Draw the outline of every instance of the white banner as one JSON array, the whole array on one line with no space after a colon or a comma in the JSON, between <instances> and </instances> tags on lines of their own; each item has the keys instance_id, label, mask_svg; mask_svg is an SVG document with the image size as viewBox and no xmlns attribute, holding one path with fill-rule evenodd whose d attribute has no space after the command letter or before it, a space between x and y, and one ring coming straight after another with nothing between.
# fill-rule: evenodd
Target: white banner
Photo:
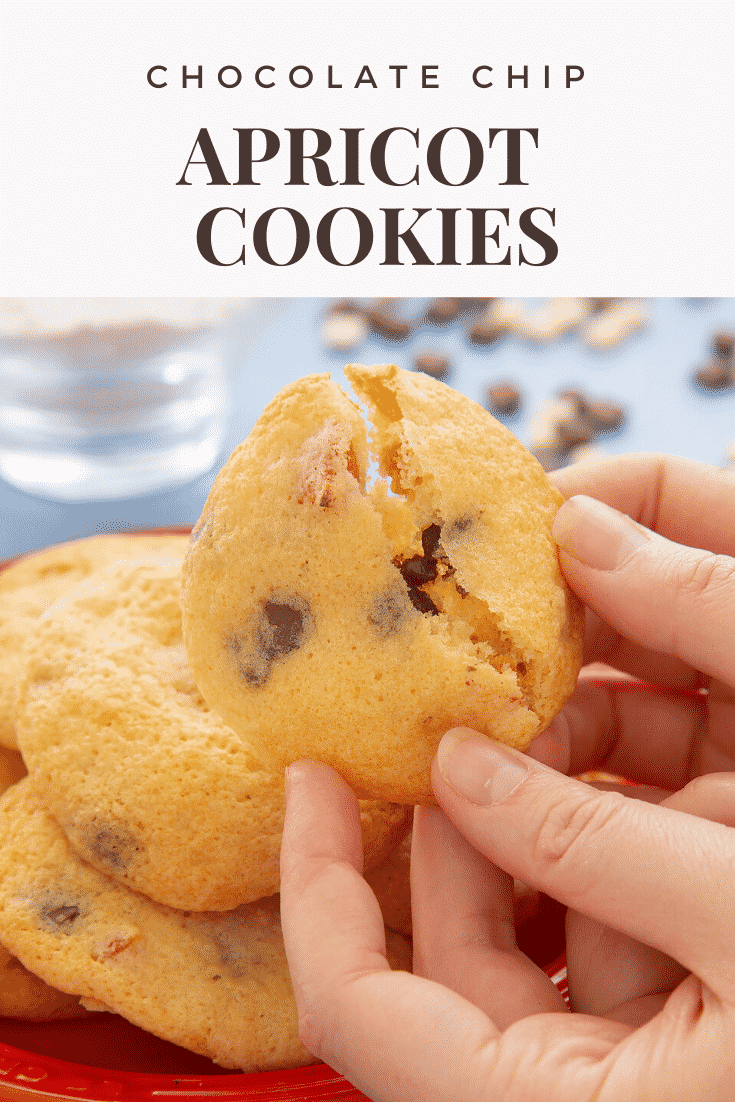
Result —
<instances>
[{"instance_id":1,"label":"white banner","mask_svg":"<svg viewBox=\"0 0 735 1102\"><path fill-rule=\"evenodd\" d=\"M298 295L728 295L734 290L732 4L587 3L302 5L235 3L40 3L7 4L4 18L2 183L3 295L293 296Z\"/></svg>"}]
</instances>

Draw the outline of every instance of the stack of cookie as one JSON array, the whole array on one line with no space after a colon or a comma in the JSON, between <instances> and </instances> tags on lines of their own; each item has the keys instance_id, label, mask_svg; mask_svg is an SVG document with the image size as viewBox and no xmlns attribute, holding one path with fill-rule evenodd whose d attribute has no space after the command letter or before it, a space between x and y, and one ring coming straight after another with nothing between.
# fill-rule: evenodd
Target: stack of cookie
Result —
<instances>
[{"instance_id":1,"label":"stack of cookie","mask_svg":"<svg viewBox=\"0 0 735 1102\"><path fill-rule=\"evenodd\" d=\"M4 703L0 817L0 1014L45 1021L111 1009L155 1034L207 1056L224 1066L254 1071L312 1063L300 1040L279 924L278 855L284 808L282 776L262 765L248 746L205 705L190 674L182 641L179 591L186 536L158 536L90 538L23 559L0 575L6 679L16 690ZM409 828L410 809L396 804L364 800L361 811L367 867L378 865L398 844ZM409 941L389 931L389 950L396 967L410 967Z\"/></svg>"},{"instance_id":2,"label":"stack of cookie","mask_svg":"<svg viewBox=\"0 0 735 1102\"><path fill-rule=\"evenodd\" d=\"M366 869L388 919L387 957L396 968L410 967L406 837L414 804L432 802L430 764L444 730L462 723L524 750L571 695L581 660L583 611L563 580L550 528L562 499L531 454L489 413L434 378L394 367L350 365L345 374L373 415L372 446L379 474L371 485L369 435L360 410L327 376L309 376L283 389L219 474L188 546L185 537L150 536L86 541L35 555L2 576L9 666L16 662L5 737L22 751L0 803L0 944L31 973L67 996L64 1013L112 1010L151 1032L230 1067L253 1071L293 1067L313 1061L300 1040L279 921L279 849L284 816L283 767L299 757L318 757L336 767L360 797Z\"/></svg>"}]
</instances>

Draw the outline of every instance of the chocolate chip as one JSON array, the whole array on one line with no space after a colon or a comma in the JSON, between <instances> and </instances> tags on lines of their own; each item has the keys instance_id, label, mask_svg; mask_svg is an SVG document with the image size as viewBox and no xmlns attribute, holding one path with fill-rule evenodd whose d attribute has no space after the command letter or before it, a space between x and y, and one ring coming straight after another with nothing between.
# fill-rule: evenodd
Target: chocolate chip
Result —
<instances>
[{"instance_id":1,"label":"chocolate chip","mask_svg":"<svg viewBox=\"0 0 735 1102\"><path fill-rule=\"evenodd\" d=\"M538 447L533 449L533 453L545 472L549 472L557 469L563 466L566 458L565 452L561 449L548 447Z\"/></svg>"},{"instance_id":2,"label":"chocolate chip","mask_svg":"<svg viewBox=\"0 0 735 1102\"><path fill-rule=\"evenodd\" d=\"M512 382L506 381L488 385L485 393L486 401L489 411L498 417L509 417L517 413L521 405L521 393L518 387Z\"/></svg>"},{"instance_id":3,"label":"chocolate chip","mask_svg":"<svg viewBox=\"0 0 735 1102\"><path fill-rule=\"evenodd\" d=\"M274 663L284 658L299 648L310 633L313 626L307 603L303 598L290 595L281 599L273 597L260 602L254 625L254 637L252 649L246 648L239 636L233 635L226 644L231 653L238 656L245 650L245 657L238 663L241 674L247 683L254 687L260 687L268 680Z\"/></svg>"},{"instance_id":4,"label":"chocolate chip","mask_svg":"<svg viewBox=\"0 0 735 1102\"><path fill-rule=\"evenodd\" d=\"M328 313L333 314L362 314L362 308L352 300L348 299L342 299L333 301L328 308Z\"/></svg>"},{"instance_id":5,"label":"chocolate chip","mask_svg":"<svg viewBox=\"0 0 735 1102\"><path fill-rule=\"evenodd\" d=\"M468 530L474 523L473 518L469 516L463 516L452 521L448 528L448 535L453 536L460 535Z\"/></svg>"},{"instance_id":6,"label":"chocolate chip","mask_svg":"<svg viewBox=\"0 0 735 1102\"><path fill-rule=\"evenodd\" d=\"M590 442L594 435L594 429L587 418L580 416L575 416L559 424L559 430L560 442L563 448L570 448L585 444Z\"/></svg>"},{"instance_id":7,"label":"chocolate chip","mask_svg":"<svg viewBox=\"0 0 735 1102\"><path fill-rule=\"evenodd\" d=\"M140 847L136 838L128 829L119 824L93 821L78 831L79 847L93 859L121 873L127 868L134 853L139 851Z\"/></svg>"},{"instance_id":8,"label":"chocolate chip","mask_svg":"<svg viewBox=\"0 0 735 1102\"><path fill-rule=\"evenodd\" d=\"M444 379L448 376L450 367L450 361L448 357L435 352L428 352L420 355L415 358L414 365L415 370L425 373L431 377L440 380Z\"/></svg>"},{"instance_id":9,"label":"chocolate chip","mask_svg":"<svg viewBox=\"0 0 735 1102\"><path fill-rule=\"evenodd\" d=\"M435 580L437 575L437 569L436 560L417 555L399 564L400 571L409 587L417 587Z\"/></svg>"},{"instance_id":10,"label":"chocolate chip","mask_svg":"<svg viewBox=\"0 0 735 1102\"><path fill-rule=\"evenodd\" d=\"M422 590L409 587L409 596L415 608L421 613L435 615L439 613L439 610L428 595Z\"/></svg>"},{"instance_id":11,"label":"chocolate chip","mask_svg":"<svg viewBox=\"0 0 735 1102\"><path fill-rule=\"evenodd\" d=\"M491 318L489 319L481 319L469 329L468 336L472 343L481 344L488 344L493 343L508 332L508 325L503 321L498 321Z\"/></svg>"},{"instance_id":12,"label":"chocolate chip","mask_svg":"<svg viewBox=\"0 0 735 1102\"><path fill-rule=\"evenodd\" d=\"M712 343L713 352L717 357L721 357L725 359L732 359L735 349L735 334L727 332L719 332L714 335Z\"/></svg>"},{"instance_id":13,"label":"chocolate chip","mask_svg":"<svg viewBox=\"0 0 735 1102\"><path fill-rule=\"evenodd\" d=\"M621 404L609 401L596 401L577 388L567 388L559 392L560 399L571 401L575 412L573 418L565 418L560 424L560 441L563 447L574 447L588 442L601 432L611 432L621 427L625 421L625 409Z\"/></svg>"},{"instance_id":14,"label":"chocolate chip","mask_svg":"<svg viewBox=\"0 0 735 1102\"><path fill-rule=\"evenodd\" d=\"M436 556L441 535L441 527L437 524L432 524L423 531L421 536L422 548L425 556Z\"/></svg>"},{"instance_id":15,"label":"chocolate chip","mask_svg":"<svg viewBox=\"0 0 735 1102\"><path fill-rule=\"evenodd\" d=\"M588 405L588 415L594 423L596 430L607 432L617 430L625 423L625 411L622 405L611 402L593 402Z\"/></svg>"},{"instance_id":16,"label":"chocolate chip","mask_svg":"<svg viewBox=\"0 0 735 1102\"><path fill-rule=\"evenodd\" d=\"M299 648L304 633L305 617L305 608L274 600L269 600L262 603L262 619L259 634L259 644L270 660L283 657Z\"/></svg>"},{"instance_id":17,"label":"chocolate chip","mask_svg":"<svg viewBox=\"0 0 735 1102\"><path fill-rule=\"evenodd\" d=\"M80 914L80 909L77 905L54 900L45 904L39 911L39 917L43 923L54 932L70 933L73 926Z\"/></svg>"},{"instance_id":18,"label":"chocolate chip","mask_svg":"<svg viewBox=\"0 0 735 1102\"><path fill-rule=\"evenodd\" d=\"M447 324L457 318L462 310L462 300L458 298L439 298L433 300L427 311L426 320L433 324Z\"/></svg>"},{"instance_id":19,"label":"chocolate chip","mask_svg":"<svg viewBox=\"0 0 735 1102\"><path fill-rule=\"evenodd\" d=\"M408 617L408 611L405 600L405 590L397 585L375 600L368 614L368 621L383 639L400 633Z\"/></svg>"},{"instance_id":20,"label":"chocolate chip","mask_svg":"<svg viewBox=\"0 0 735 1102\"><path fill-rule=\"evenodd\" d=\"M698 369L695 374L696 382L702 387L709 390L717 390L724 389L732 385L733 381L732 374L727 361L723 359L718 359L709 362Z\"/></svg>"},{"instance_id":21,"label":"chocolate chip","mask_svg":"<svg viewBox=\"0 0 735 1102\"><path fill-rule=\"evenodd\" d=\"M393 561L399 570L408 588L409 596L415 608L422 613L438 614L439 610L431 599L420 587L436 579L438 572L438 562L442 561L451 569L447 559L439 551L441 528L438 524L431 524L421 534L423 555L416 555L406 560L397 559Z\"/></svg>"},{"instance_id":22,"label":"chocolate chip","mask_svg":"<svg viewBox=\"0 0 735 1102\"><path fill-rule=\"evenodd\" d=\"M405 339L412 331L414 327L412 322L404 318L399 317L395 311L394 303L398 300L382 299L368 309L366 313L367 320L372 330L377 334L388 339L397 340Z\"/></svg>"}]
</instances>

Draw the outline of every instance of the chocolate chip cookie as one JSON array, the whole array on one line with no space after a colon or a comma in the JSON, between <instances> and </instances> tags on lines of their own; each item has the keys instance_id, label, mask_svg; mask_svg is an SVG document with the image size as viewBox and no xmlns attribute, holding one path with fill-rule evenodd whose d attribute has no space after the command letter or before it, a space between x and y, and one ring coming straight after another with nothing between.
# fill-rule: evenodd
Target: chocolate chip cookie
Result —
<instances>
[{"instance_id":1,"label":"chocolate chip cookie","mask_svg":"<svg viewBox=\"0 0 735 1102\"><path fill-rule=\"evenodd\" d=\"M283 388L216 478L186 557L182 598L184 637L194 676L204 698L258 755L278 769L301 756L316 757L334 766L360 795L409 803L431 802L430 762L446 729L463 723L522 750L546 726L572 692L581 660L582 609L562 578L550 527L562 500L533 456L487 411L439 381L389 365L350 365L344 372L373 419L370 439L377 475L371 466L367 431L360 408L326 375L308 376Z\"/></svg>"}]
</instances>

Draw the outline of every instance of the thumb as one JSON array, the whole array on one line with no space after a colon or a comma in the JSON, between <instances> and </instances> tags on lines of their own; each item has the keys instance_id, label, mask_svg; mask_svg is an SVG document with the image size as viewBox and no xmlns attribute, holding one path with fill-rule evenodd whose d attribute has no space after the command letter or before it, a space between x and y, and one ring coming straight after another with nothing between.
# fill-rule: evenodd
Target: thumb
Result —
<instances>
[{"instance_id":1,"label":"thumb","mask_svg":"<svg viewBox=\"0 0 735 1102\"><path fill-rule=\"evenodd\" d=\"M560 549L560 561L567 581L581 599L627 640L680 659L700 671L735 685L735 649L732 644L735 615L735 558L677 544L643 527L624 514L590 497L578 495L563 503L555 519L553 533Z\"/></svg>"},{"instance_id":2,"label":"thumb","mask_svg":"<svg viewBox=\"0 0 735 1102\"><path fill-rule=\"evenodd\" d=\"M581 913L666 953L702 979L725 1000L735 995L735 960L732 949L732 930L735 925L735 889L731 886L735 852L735 830L674 809L628 798L617 792L602 792L556 772L543 764L464 727L445 733L431 770L435 796L447 816L476 849L500 868Z\"/></svg>"}]
</instances>

